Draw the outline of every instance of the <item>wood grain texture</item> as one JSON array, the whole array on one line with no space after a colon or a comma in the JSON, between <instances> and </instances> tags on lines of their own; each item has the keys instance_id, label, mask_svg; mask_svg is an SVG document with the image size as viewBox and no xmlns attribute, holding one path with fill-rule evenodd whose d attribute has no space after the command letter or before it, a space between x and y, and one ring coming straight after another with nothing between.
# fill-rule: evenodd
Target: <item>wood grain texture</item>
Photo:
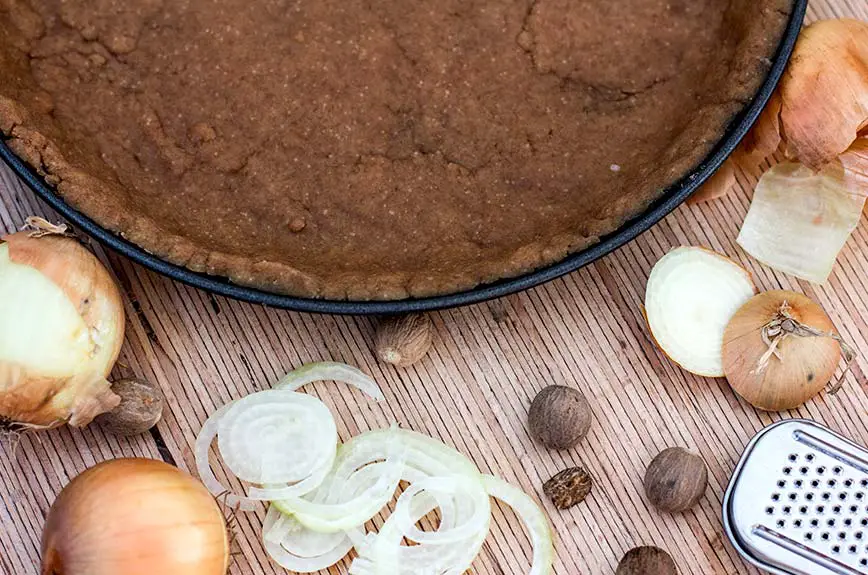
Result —
<instances>
[{"instance_id":1,"label":"wood grain texture","mask_svg":"<svg viewBox=\"0 0 868 575\"><path fill-rule=\"evenodd\" d=\"M536 289L484 304L434 314L434 349L423 362L402 371L376 362L371 349L376 321L370 318L313 316L258 307L218 297L175 283L94 245L124 289L129 332L115 376L139 376L159 383L167 399L166 416L152 435L120 440L95 428L58 430L0 443L0 571L5 575L38 574L39 542L44 516L58 491L77 473L99 461L122 456L161 458L193 470L192 442L207 414L231 399L268 386L287 370L306 361L331 359L356 364L380 381L388 400L377 406L349 388L319 383L309 389L334 410L342 437L397 422L402 426L435 436L471 457L485 472L496 473L542 499L542 483L565 466L584 465L594 477L594 490L584 503L564 513L544 502L559 537L556 572L561 575L612 573L621 555L634 545L655 544L671 552L683 575L759 573L742 562L723 535L719 508L728 477L746 442L763 426L786 417L810 417L868 445L868 360L860 356L837 396L822 395L799 410L775 415L760 413L736 397L725 381L694 377L669 363L650 342L640 311L645 281L653 263L674 245L703 245L729 255L750 269L763 289L795 289L815 299L828 310L843 337L860 350L868 350L868 226L863 222L844 249L828 285L817 286L774 272L748 257L734 242L760 169L737 173L739 189L724 199L697 206L684 206L637 240L594 265ZM709 489L698 507L677 517L656 512L645 500L641 483L645 467L660 450L679 445L700 452L709 466ZM526 416L531 397L550 382L580 388L589 399L595 419L588 437L573 451L551 452L536 446L527 433ZM490 536L472 572L495 575L526 574L532 549L519 523L509 510L497 509ZM262 512L240 516L233 575L284 573L267 559L259 542ZM28 214L55 217L4 168L0 168L0 230L14 231ZM811 0L808 19L847 16L868 20L866 0ZM347 562L331 571L346 574Z\"/></svg>"}]
</instances>

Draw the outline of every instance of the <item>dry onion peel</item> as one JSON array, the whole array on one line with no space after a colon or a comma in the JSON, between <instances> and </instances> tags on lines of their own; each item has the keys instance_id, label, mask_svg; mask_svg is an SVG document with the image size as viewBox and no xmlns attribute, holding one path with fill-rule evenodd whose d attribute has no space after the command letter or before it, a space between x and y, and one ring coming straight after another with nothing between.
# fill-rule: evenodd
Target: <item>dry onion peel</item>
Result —
<instances>
[{"instance_id":1,"label":"dry onion peel","mask_svg":"<svg viewBox=\"0 0 868 575\"><path fill-rule=\"evenodd\" d=\"M788 291L770 291L755 296L736 312L726 329L723 347L724 366L727 379L735 391L755 407L769 411L780 411L800 406L820 392L832 379L842 354L849 365L856 353L838 336L830 319L820 306L802 294Z\"/></svg>"},{"instance_id":2,"label":"dry onion peel","mask_svg":"<svg viewBox=\"0 0 868 575\"><path fill-rule=\"evenodd\" d=\"M868 196L868 137L861 137L854 142L847 151L838 158L839 161L844 170L843 181L844 187L850 192L859 196Z\"/></svg>"},{"instance_id":3,"label":"dry onion peel","mask_svg":"<svg viewBox=\"0 0 868 575\"><path fill-rule=\"evenodd\" d=\"M728 258L706 249L695 247L680 247L672 250L657 262L650 275L646 288L645 313L648 324L656 344L673 361L690 372L707 377L719 377L723 375L721 347L725 327L736 310L757 292L749 272Z\"/></svg>"},{"instance_id":4,"label":"dry onion peel","mask_svg":"<svg viewBox=\"0 0 868 575\"><path fill-rule=\"evenodd\" d=\"M36 229L5 236L0 243L0 422L28 428L52 427L66 423L77 426L86 425L96 416L117 406L120 400L111 390L106 379L118 356L124 333L124 313L121 296L110 274L95 256L74 239L64 235L64 228L53 226L38 218L30 218L29 223Z\"/></svg>"},{"instance_id":5,"label":"dry onion peel","mask_svg":"<svg viewBox=\"0 0 868 575\"><path fill-rule=\"evenodd\" d=\"M828 279L838 254L859 222L865 202L865 192L848 190L844 181L846 171L840 162L827 166L821 173L815 173L805 166L793 163L778 164L764 174L758 184L746 218L739 234L737 241L751 256L776 269L815 283L823 283Z\"/></svg>"},{"instance_id":6,"label":"dry onion peel","mask_svg":"<svg viewBox=\"0 0 868 575\"><path fill-rule=\"evenodd\" d=\"M283 567L298 572L311 572L330 567L354 547L359 553L350 570L357 575L414 575L421 573L460 575L469 568L486 539L491 518L488 487L474 463L452 448L430 437L394 427L362 433L337 447L327 474L314 488L292 497L271 500L263 532L263 543L270 556ZM290 389L316 380L352 377L361 389L376 386L368 377L360 378L354 368L340 364L327 364L283 378L287 388L257 393L221 408L207 421L197 441L196 460L204 481L215 494L225 493L208 462L209 446L216 437L221 456L225 447L231 454L225 465L233 472L237 467L246 478L278 477L289 482L275 489L270 483L250 488L250 494L264 499L287 492L312 477L311 464L318 469L323 453L329 453L326 440L318 444L292 435L304 428L322 428L324 414L314 398L300 401ZM549 573L553 559L551 535L542 510L519 490L494 483L491 495L499 496L518 506L519 515L528 520L536 550L533 574ZM401 480L409 482L409 488L399 497L395 509L379 532L366 533L364 524L384 509L394 496ZM270 419L287 408L286 404L309 405L315 421L280 422ZM423 531L415 525L436 508L441 516L435 531ZM253 503L249 497L231 495L227 501L242 505ZM285 457L288 462L275 463L276 457ZM403 540L412 540L414 545L402 545ZM263 446L255 438L266 437ZM283 455L276 447L284 444ZM221 445L221 433L228 436Z\"/></svg>"},{"instance_id":7,"label":"dry onion peel","mask_svg":"<svg viewBox=\"0 0 868 575\"><path fill-rule=\"evenodd\" d=\"M200 483L184 472L163 462L145 459L118 459L96 465L78 476L64 488L49 510L42 541L42 575L143 575L183 573L187 575L225 575L229 561L229 539L223 515L216 501Z\"/></svg>"},{"instance_id":8,"label":"dry onion peel","mask_svg":"<svg viewBox=\"0 0 868 575\"><path fill-rule=\"evenodd\" d=\"M713 200L725 196L736 182L735 175L735 159L731 157L725 161L709 180L704 183L697 191L688 198L687 203L692 205Z\"/></svg>"},{"instance_id":9,"label":"dry onion peel","mask_svg":"<svg viewBox=\"0 0 868 575\"><path fill-rule=\"evenodd\" d=\"M787 142L787 154L813 170L820 171L850 147L859 132L868 126L868 23L849 19L834 19L816 22L802 31L780 86L782 104L780 120L782 132Z\"/></svg>"}]
</instances>

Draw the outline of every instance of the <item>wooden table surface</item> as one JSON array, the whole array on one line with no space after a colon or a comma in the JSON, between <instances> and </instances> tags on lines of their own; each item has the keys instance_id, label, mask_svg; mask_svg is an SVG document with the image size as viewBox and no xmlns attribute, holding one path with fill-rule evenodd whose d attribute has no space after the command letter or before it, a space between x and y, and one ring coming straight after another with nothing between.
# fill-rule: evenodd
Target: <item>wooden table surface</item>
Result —
<instances>
[{"instance_id":1,"label":"wooden table surface","mask_svg":"<svg viewBox=\"0 0 868 575\"><path fill-rule=\"evenodd\" d=\"M165 417L152 434L129 440L106 435L99 428L65 429L24 436L14 450L8 440L0 441L0 571L5 575L38 574L39 542L44 517L58 491L82 469L113 457L158 457L194 470L191 446L206 416L227 401L267 387L288 369L313 360L339 360L359 366L380 382L388 401L376 406L348 387L318 383L310 389L334 409L342 437L397 421L401 426L429 434L468 454L486 472L498 474L541 498L541 483L566 466L584 465L594 478L594 490L584 504L562 513L545 503L558 537L556 574L609 574L626 549L652 543L670 551L683 575L758 573L739 558L722 531L720 512L723 490L746 442L762 427L787 416L813 418L868 445L868 356L859 357L837 396L823 395L796 411L774 415L757 412L734 395L724 380L696 378L672 365L651 345L640 312L646 278L653 263L674 245L704 245L729 255L751 269L762 289L785 288L804 292L826 307L846 341L868 354L868 227L864 221L845 247L828 285L815 286L772 271L749 258L734 242L759 171L737 173L740 190L721 200L698 206L683 206L642 237L597 263L545 286L489 303L431 314L436 330L433 351L419 364L403 371L377 363L371 353L374 320L363 317L327 317L274 310L222 298L170 281L114 254L96 249L115 273L125 295L128 335L114 376L140 376L160 384L168 403ZM640 486L645 467L660 449L680 445L700 452L709 466L709 489L695 509L675 517L650 509ZM551 452L537 446L528 435L525 418L530 400L539 389L553 382L579 388L590 399L595 419L589 436L573 451ZM472 571L492 575L519 575L528 571L531 546L512 512L498 510L484 549ZM262 512L240 515L232 574L239 575L282 573L264 554L259 540ZM27 215L40 214L57 219L12 174L0 167L0 230L16 230ZM868 0L812 0L808 19L848 16L868 20ZM347 562L332 572L346 573Z\"/></svg>"}]
</instances>

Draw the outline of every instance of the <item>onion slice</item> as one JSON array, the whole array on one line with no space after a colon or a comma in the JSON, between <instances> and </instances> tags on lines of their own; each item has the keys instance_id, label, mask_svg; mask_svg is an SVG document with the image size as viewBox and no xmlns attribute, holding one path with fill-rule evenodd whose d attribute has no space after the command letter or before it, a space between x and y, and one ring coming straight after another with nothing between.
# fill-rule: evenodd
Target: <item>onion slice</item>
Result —
<instances>
[{"instance_id":1,"label":"onion slice","mask_svg":"<svg viewBox=\"0 0 868 575\"><path fill-rule=\"evenodd\" d=\"M275 388L295 391L307 384L319 381L337 381L346 383L358 389L376 401L384 401L385 397L382 391L374 380L357 368L343 363L333 362L317 362L304 365L286 374L278 383Z\"/></svg>"},{"instance_id":2,"label":"onion slice","mask_svg":"<svg viewBox=\"0 0 868 575\"><path fill-rule=\"evenodd\" d=\"M374 382L350 366L329 363L309 365L288 375L278 389L255 393L221 407L206 421L196 441L195 458L203 482L215 496L227 493L209 464L210 445L215 441L226 468L240 480L251 485L246 496L228 494L227 504L249 510L253 500L271 500L264 523L263 543L270 557L287 570L306 574L332 567L354 547L358 553L349 570L354 575L462 575L471 567L487 536L491 520L491 494L513 504L530 529L535 548L533 575L547 573L551 566L551 539L543 513L529 497L493 478L485 481L475 464L458 451L426 435L394 427L362 433L339 446L335 420L319 399L293 391L304 384L321 379L346 381L376 398L383 396ZM394 497L402 480L411 484L398 498L395 508L378 532L366 533L365 524L384 509ZM437 526L433 531L422 530L416 525L434 510L440 511Z\"/></svg>"},{"instance_id":3,"label":"onion slice","mask_svg":"<svg viewBox=\"0 0 868 575\"><path fill-rule=\"evenodd\" d=\"M749 273L735 262L710 250L696 247L680 247L672 250L659 260L652 270L646 287L645 312L648 325L659 348L678 365L695 374L710 377L723 377L722 352L723 334L727 324L737 310L756 293L756 288Z\"/></svg>"},{"instance_id":4,"label":"onion slice","mask_svg":"<svg viewBox=\"0 0 868 575\"><path fill-rule=\"evenodd\" d=\"M760 178L749 211L739 234L737 241L750 255L775 269L815 283L824 283L830 274L838 254L861 218L867 190L861 192L849 190L845 184L845 168L839 161L817 173L797 163L784 163L774 166Z\"/></svg>"},{"instance_id":5,"label":"onion slice","mask_svg":"<svg viewBox=\"0 0 868 575\"><path fill-rule=\"evenodd\" d=\"M283 568L298 573L311 573L329 568L346 556L352 548L352 543L343 533L337 536L318 534L304 530L274 507L269 507L263 526L263 543L269 556ZM303 538L309 549L316 545L320 545L320 553L314 555L299 551L299 542Z\"/></svg>"},{"instance_id":6,"label":"onion slice","mask_svg":"<svg viewBox=\"0 0 868 575\"><path fill-rule=\"evenodd\" d=\"M553 537L551 527L544 513L537 503L524 492L501 479L490 475L482 475L482 481L489 495L511 507L523 522L527 529L533 544L533 558L532 565L529 575L546 575L552 573L555 553Z\"/></svg>"}]
</instances>

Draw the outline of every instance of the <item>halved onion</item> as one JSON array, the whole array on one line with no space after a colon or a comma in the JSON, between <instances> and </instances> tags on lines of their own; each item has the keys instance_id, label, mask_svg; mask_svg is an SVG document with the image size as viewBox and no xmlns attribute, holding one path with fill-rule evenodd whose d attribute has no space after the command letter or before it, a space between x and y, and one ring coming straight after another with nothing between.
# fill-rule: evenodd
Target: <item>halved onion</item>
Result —
<instances>
[{"instance_id":1,"label":"halved onion","mask_svg":"<svg viewBox=\"0 0 868 575\"><path fill-rule=\"evenodd\" d=\"M707 377L723 377L722 352L723 334L727 324L737 310L757 292L749 272L730 259L707 249L695 247L680 247L672 250L656 263L647 282L645 302L645 314L652 335L660 349L673 361L690 372Z\"/></svg>"}]
</instances>

